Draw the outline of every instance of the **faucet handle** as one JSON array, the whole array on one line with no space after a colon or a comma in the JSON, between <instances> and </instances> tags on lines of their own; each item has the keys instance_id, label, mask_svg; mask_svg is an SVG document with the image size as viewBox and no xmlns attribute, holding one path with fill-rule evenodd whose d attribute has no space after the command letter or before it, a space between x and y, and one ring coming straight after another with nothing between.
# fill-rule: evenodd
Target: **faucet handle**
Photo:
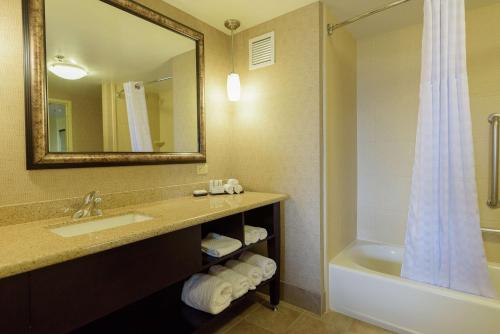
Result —
<instances>
[{"instance_id":1,"label":"faucet handle","mask_svg":"<svg viewBox=\"0 0 500 334\"><path fill-rule=\"evenodd\" d=\"M93 201L93 210L95 215L97 216L101 216L103 215L103 211L101 207L102 201L103 201L102 198L98 192L95 192L95 193Z\"/></svg>"}]
</instances>

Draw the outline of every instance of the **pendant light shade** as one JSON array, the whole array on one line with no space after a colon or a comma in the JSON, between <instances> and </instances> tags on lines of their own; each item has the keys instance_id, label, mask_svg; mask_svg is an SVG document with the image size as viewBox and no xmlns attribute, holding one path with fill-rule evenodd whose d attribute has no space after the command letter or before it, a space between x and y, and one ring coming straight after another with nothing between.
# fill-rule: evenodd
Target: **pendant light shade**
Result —
<instances>
[{"instance_id":1,"label":"pendant light shade","mask_svg":"<svg viewBox=\"0 0 500 334\"><path fill-rule=\"evenodd\" d=\"M227 94L229 101L235 102L240 100L241 91L240 82L240 78L238 74L234 73L230 73L227 78Z\"/></svg>"},{"instance_id":2,"label":"pendant light shade","mask_svg":"<svg viewBox=\"0 0 500 334\"><path fill-rule=\"evenodd\" d=\"M235 102L240 100L241 92L240 78L238 74L234 71L234 30L240 27L240 22L234 19L230 19L225 21L225 27L231 30L231 50L232 68L232 72L228 75L227 80L227 95L229 101Z\"/></svg>"}]
</instances>

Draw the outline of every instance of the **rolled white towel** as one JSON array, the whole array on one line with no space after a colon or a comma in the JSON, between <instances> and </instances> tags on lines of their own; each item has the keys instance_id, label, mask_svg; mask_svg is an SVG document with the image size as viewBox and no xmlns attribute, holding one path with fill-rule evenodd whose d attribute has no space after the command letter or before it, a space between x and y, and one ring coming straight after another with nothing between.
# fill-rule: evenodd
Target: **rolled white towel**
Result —
<instances>
[{"instance_id":1,"label":"rolled white towel","mask_svg":"<svg viewBox=\"0 0 500 334\"><path fill-rule=\"evenodd\" d=\"M267 230L264 228L260 227L256 227L248 225L245 225L245 232L247 229L250 230L255 231L259 236L259 240L263 240L267 238L268 234Z\"/></svg>"},{"instance_id":2,"label":"rolled white towel","mask_svg":"<svg viewBox=\"0 0 500 334\"><path fill-rule=\"evenodd\" d=\"M249 227L250 226L245 225L244 228L244 239L245 245L249 245L257 242L258 240L259 242L260 234L257 230L256 230Z\"/></svg>"},{"instance_id":3,"label":"rolled white towel","mask_svg":"<svg viewBox=\"0 0 500 334\"><path fill-rule=\"evenodd\" d=\"M241 254L242 255L238 258L245 263L258 267L262 270L263 276L263 280L270 279L275 273L277 269L276 262L272 259L268 258L264 256L247 251L246 251Z\"/></svg>"},{"instance_id":4,"label":"rolled white towel","mask_svg":"<svg viewBox=\"0 0 500 334\"><path fill-rule=\"evenodd\" d=\"M184 303L194 308L214 315L220 313L230 305L232 298L232 287L230 283L226 282L215 276L204 274L195 274L185 282L183 286L181 298Z\"/></svg>"},{"instance_id":5,"label":"rolled white towel","mask_svg":"<svg viewBox=\"0 0 500 334\"><path fill-rule=\"evenodd\" d=\"M250 287L249 279L245 276L229 268L219 265L215 265L209 268L209 274L215 276L232 285L232 299L234 300L242 296L247 293Z\"/></svg>"},{"instance_id":6,"label":"rolled white towel","mask_svg":"<svg viewBox=\"0 0 500 334\"><path fill-rule=\"evenodd\" d=\"M258 267L236 260L229 260L225 265L229 268L245 276L249 279L250 285L249 290L255 290L257 286L261 283L263 275L262 270Z\"/></svg>"},{"instance_id":7,"label":"rolled white towel","mask_svg":"<svg viewBox=\"0 0 500 334\"><path fill-rule=\"evenodd\" d=\"M242 245L241 241L215 233L210 233L201 241L201 248L203 252L211 256L216 257L222 257L239 249Z\"/></svg>"},{"instance_id":8,"label":"rolled white towel","mask_svg":"<svg viewBox=\"0 0 500 334\"><path fill-rule=\"evenodd\" d=\"M235 186L239 184L239 180L237 179L231 178L233 179L228 179L227 184L231 184L231 185Z\"/></svg>"},{"instance_id":9,"label":"rolled white towel","mask_svg":"<svg viewBox=\"0 0 500 334\"><path fill-rule=\"evenodd\" d=\"M229 184L225 184L224 187L224 191L228 194L234 194L235 190L233 185Z\"/></svg>"},{"instance_id":10,"label":"rolled white towel","mask_svg":"<svg viewBox=\"0 0 500 334\"><path fill-rule=\"evenodd\" d=\"M234 185L234 191L237 195L238 194L242 193L244 189L243 188L240 184L236 184L238 185Z\"/></svg>"}]
</instances>

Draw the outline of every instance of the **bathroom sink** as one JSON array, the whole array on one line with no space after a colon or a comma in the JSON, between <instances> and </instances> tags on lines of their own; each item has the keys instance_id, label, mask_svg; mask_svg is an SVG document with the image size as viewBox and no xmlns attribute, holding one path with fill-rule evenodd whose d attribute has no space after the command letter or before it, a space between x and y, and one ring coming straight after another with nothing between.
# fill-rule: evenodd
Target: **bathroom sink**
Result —
<instances>
[{"instance_id":1,"label":"bathroom sink","mask_svg":"<svg viewBox=\"0 0 500 334\"><path fill-rule=\"evenodd\" d=\"M131 213L107 218L100 218L92 220L60 227L50 229L50 231L54 233L63 237L71 237L90 233L109 229L121 226L148 221L153 219L153 217L141 214L135 213Z\"/></svg>"}]
</instances>

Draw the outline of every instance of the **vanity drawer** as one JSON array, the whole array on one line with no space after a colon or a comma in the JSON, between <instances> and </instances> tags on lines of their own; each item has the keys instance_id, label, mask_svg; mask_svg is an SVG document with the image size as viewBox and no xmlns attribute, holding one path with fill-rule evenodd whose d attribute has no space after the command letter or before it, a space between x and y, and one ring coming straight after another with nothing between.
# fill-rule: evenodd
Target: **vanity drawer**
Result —
<instances>
[{"instance_id":1,"label":"vanity drawer","mask_svg":"<svg viewBox=\"0 0 500 334\"><path fill-rule=\"evenodd\" d=\"M201 269L200 235L201 226L192 227L103 252L38 270L31 273L31 324L33 333L65 333L110 313L183 279Z\"/></svg>"},{"instance_id":2,"label":"vanity drawer","mask_svg":"<svg viewBox=\"0 0 500 334\"><path fill-rule=\"evenodd\" d=\"M13 334L28 333L29 323L29 283L27 274L24 274L6 278L0 280L0 333L5 334Z\"/></svg>"}]
</instances>

